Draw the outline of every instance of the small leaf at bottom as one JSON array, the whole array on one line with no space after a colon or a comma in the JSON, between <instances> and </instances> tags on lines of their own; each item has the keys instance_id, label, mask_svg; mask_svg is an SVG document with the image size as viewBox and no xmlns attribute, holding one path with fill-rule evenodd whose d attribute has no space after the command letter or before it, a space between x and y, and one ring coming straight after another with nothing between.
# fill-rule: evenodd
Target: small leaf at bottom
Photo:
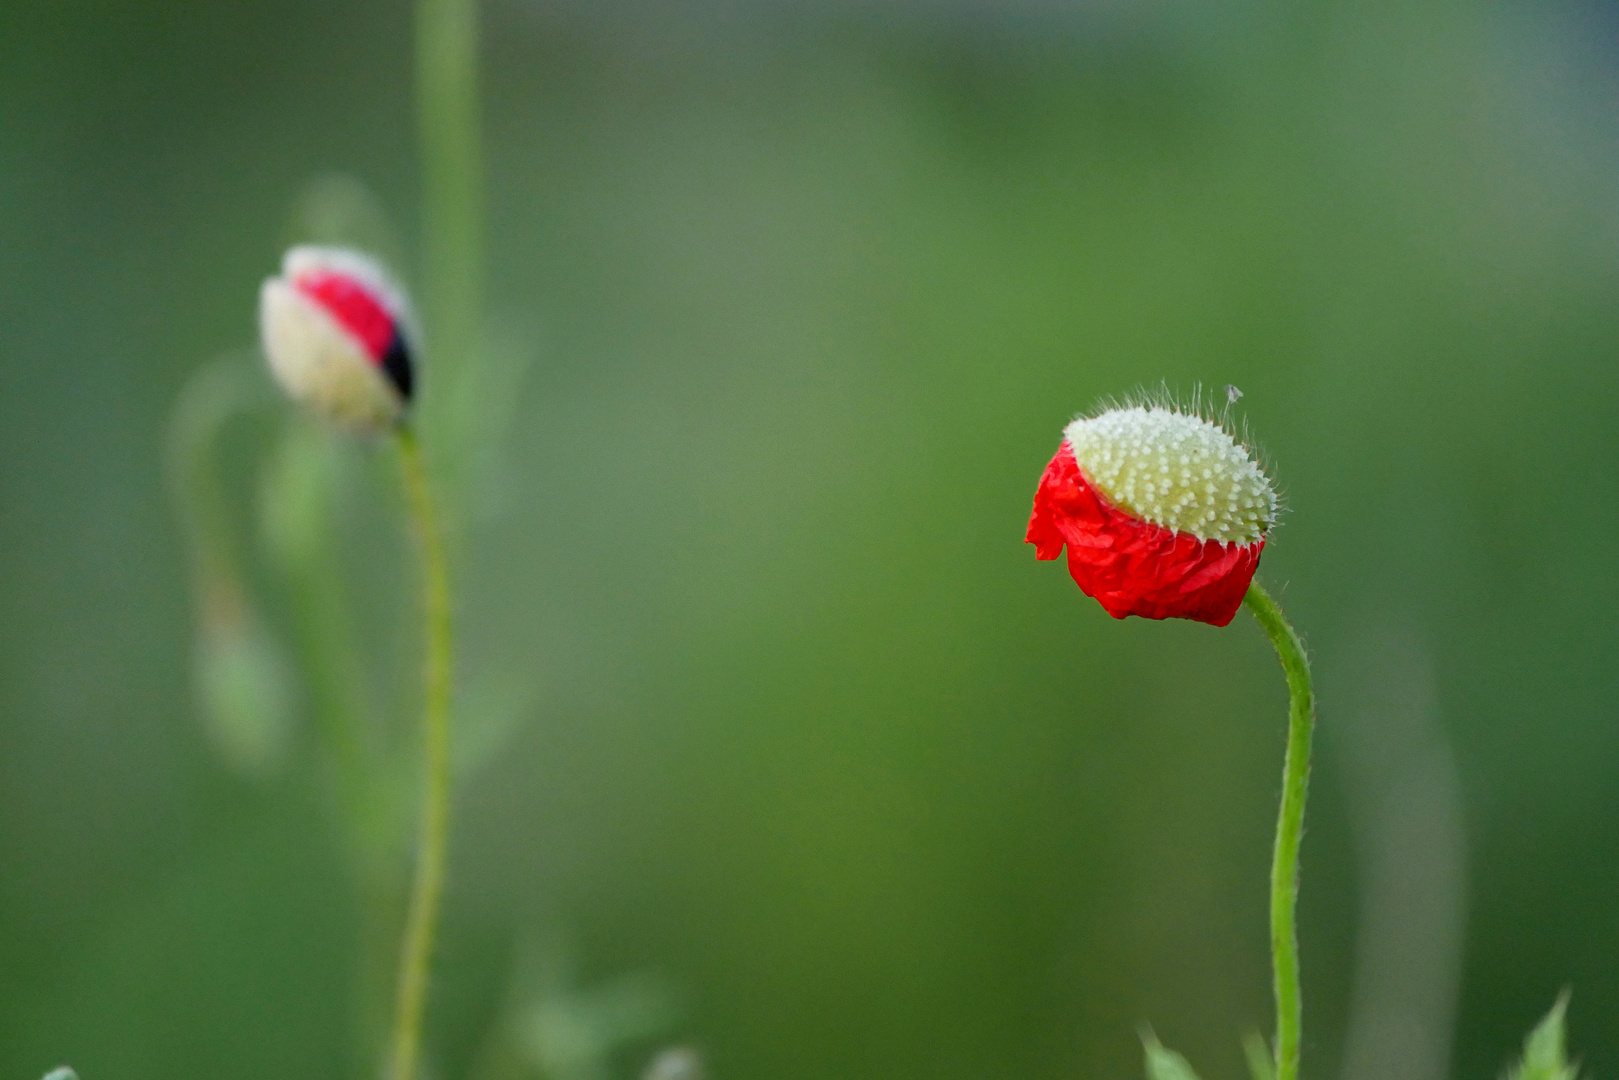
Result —
<instances>
[{"instance_id":1,"label":"small leaf at bottom","mask_svg":"<svg viewBox=\"0 0 1619 1080\"><path fill-rule=\"evenodd\" d=\"M1150 1030L1144 1030L1141 1035L1145 1053L1145 1069L1147 1080L1198 1080L1197 1076L1185 1058L1181 1055L1164 1047Z\"/></svg>"},{"instance_id":2,"label":"small leaf at bottom","mask_svg":"<svg viewBox=\"0 0 1619 1080\"><path fill-rule=\"evenodd\" d=\"M1522 1061L1508 1072L1506 1080L1578 1080L1578 1067L1568 1062L1566 1056L1565 1015L1570 995L1565 990L1550 1011L1527 1037Z\"/></svg>"}]
</instances>

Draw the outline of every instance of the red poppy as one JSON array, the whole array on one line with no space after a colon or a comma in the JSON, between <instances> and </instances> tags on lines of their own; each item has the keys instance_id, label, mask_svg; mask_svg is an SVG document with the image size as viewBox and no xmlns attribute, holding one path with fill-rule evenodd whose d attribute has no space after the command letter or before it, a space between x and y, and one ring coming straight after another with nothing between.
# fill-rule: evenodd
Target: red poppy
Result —
<instances>
[{"instance_id":1,"label":"red poppy","mask_svg":"<svg viewBox=\"0 0 1619 1080\"><path fill-rule=\"evenodd\" d=\"M1168 410L1133 409L1075 422L1041 478L1026 536L1042 560L1055 560L1066 546L1070 572L1077 585L1115 617L1184 618L1224 627L1232 620L1255 573L1275 511L1275 498L1266 479L1242 448L1213 423ZM1114 481L1116 494L1105 493L1082 467L1071 438L1081 435L1089 453L1107 463L1098 467ZM1139 414L1115 430L1075 430L1123 412ZM1126 489L1129 500L1154 507L1152 516L1121 504Z\"/></svg>"}]
</instances>

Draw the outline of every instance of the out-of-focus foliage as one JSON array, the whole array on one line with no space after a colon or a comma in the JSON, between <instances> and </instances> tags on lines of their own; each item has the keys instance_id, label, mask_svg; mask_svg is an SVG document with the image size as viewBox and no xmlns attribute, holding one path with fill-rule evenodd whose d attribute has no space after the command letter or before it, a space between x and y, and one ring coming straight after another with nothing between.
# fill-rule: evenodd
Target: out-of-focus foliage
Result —
<instances>
[{"instance_id":1,"label":"out-of-focus foliage","mask_svg":"<svg viewBox=\"0 0 1619 1080\"><path fill-rule=\"evenodd\" d=\"M507 1038L525 1008L515 944L538 932L572 942L571 994L647 977L679 994L667 1029L615 1042L593 1068L632 1077L670 1040L699 1047L712 1078L1140 1076L1143 1019L1212 1080L1245 1075L1237 1033L1271 1026L1264 891L1286 701L1259 631L1110 620L1020 542L1034 483L1073 412L1137 386L1233 386L1290 506L1259 570L1308 639L1319 680L1321 732L1301 881L1307 1075L1324 1078L1379 1061L1387 1007L1424 1002L1424 1077L1496 1075L1522 1025L1563 984L1579 991L1584 1069L1619 1071L1619 727L1613 723L1619 598L1619 153L1612 15L1598 5L1477 3L668 5L497 0L484 5L490 238L488 355L471 389L423 370L423 404L464 456L440 464L456 506L461 685L468 737L429 1045L441 1080L541 1072ZM38 1077L63 1060L96 1080L206 1075L347 1080L374 1067L354 1050L366 943L353 849L394 842L333 825L338 777L311 752L323 717L354 715L369 739L414 716L415 605L389 455L254 417L221 434L217 471L255 613L295 670L281 765L246 778L210 746L194 694L194 571L164 488L164 433L181 388L215 355L252 345L254 295L287 243L343 223L412 278L420 255L408 5L24 0L0 9L0 784L0 1074ZM312 674L300 627L334 616L359 668ZM299 489L330 509L318 532L261 513L265 490ZM350 796L384 822L400 793L359 785Z\"/></svg>"},{"instance_id":2,"label":"out-of-focus foliage","mask_svg":"<svg viewBox=\"0 0 1619 1080\"><path fill-rule=\"evenodd\" d=\"M1508 1071L1506 1080L1577 1080L1579 1068L1568 1061L1566 1049L1565 1019L1569 995L1565 993L1525 1040L1523 1059Z\"/></svg>"},{"instance_id":3,"label":"out-of-focus foliage","mask_svg":"<svg viewBox=\"0 0 1619 1080\"><path fill-rule=\"evenodd\" d=\"M264 401L260 383L237 356L201 368L187 385L167 425L167 474L178 520L185 537L191 570L195 631L193 662L197 706L206 736L229 766L248 776L263 777L279 770L285 762L294 727L291 674L280 646L265 625L245 573L240 539L216 467L225 427Z\"/></svg>"},{"instance_id":4,"label":"out-of-focus foliage","mask_svg":"<svg viewBox=\"0 0 1619 1080\"><path fill-rule=\"evenodd\" d=\"M677 1046L666 1048L655 1055L642 1075L642 1080L702 1080L705 1075L701 1055L691 1047Z\"/></svg>"},{"instance_id":5,"label":"out-of-focus foliage","mask_svg":"<svg viewBox=\"0 0 1619 1080\"><path fill-rule=\"evenodd\" d=\"M1251 1032L1243 1039L1243 1047L1251 1080L1274 1080L1275 1070L1275 1063L1273 1054L1263 1037L1256 1032Z\"/></svg>"},{"instance_id":6,"label":"out-of-focus foliage","mask_svg":"<svg viewBox=\"0 0 1619 1080\"><path fill-rule=\"evenodd\" d=\"M1198 1080L1196 1074L1184 1056L1166 1048L1149 1032L1143 1038L1145 1061L1145 1071L1147 1080Z\"/></svg>"}]
</instances>

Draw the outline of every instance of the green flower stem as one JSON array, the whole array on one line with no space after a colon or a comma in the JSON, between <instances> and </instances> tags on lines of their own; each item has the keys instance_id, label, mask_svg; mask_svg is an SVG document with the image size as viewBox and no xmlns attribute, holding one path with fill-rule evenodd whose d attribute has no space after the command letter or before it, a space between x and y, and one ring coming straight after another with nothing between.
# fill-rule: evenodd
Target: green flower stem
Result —
<instances>
[{"instance_id":1,"label":"green flower stem","mask_svg":"<svg viewBox=\"0 0 1619 1080\"><path fill-rule=\"evenodd\" d=\"M484 201L478 89L478 0L415 0L416 100L422 172L425 319L436 375L452 388L478 355L482 317ZM416 435L403 426L398 435L405 482L422 549L426 616L425 729L426 776L418 848L400 961L396 1016L386 1080L415 1080L437 915L445 871L451 777L450 719L451 637L449 590L443 542Z\"/></svg>"},{"instance_id":2,"label":"green flower stem","mask_svg":"<svg viewBox=\"0 0 1619 1080\"><path fill-rule=\"evenodd\" d=\"M1268 593L1256 581L1250 585L1243 602L1268 634L1281 662L1290 692L1289 727L1271 881L1271 939L1277 1019L1275 1048L1276 1080L1298 1080L1302 1011L1295 916L1298 890L1298 862L1308 783L1310 751L1314 722L1314 702L1308 661L1302 642Z\"/></svg>"},{"instance_id":3,"label":"green flower stem","mask_svg":"<svg viewBox=\"0 0 1619 1080\"><path fill-rule=\"evenodd\" d=\"M422 157L425 258L425 316L437 371L469 364L476 352L481 321L484 216L481 129L478 106L478 14L476 0L415 0L418 132Z\"/></svg>"},{"instance_id":4,"label":"green flower stem","mask_svg":"<svg viewBox=\"0 0 1619 1080\"><path fill-rule=\"evenodd\" d=\"M451 779L450 710L452 644L450 596L445 554L433 500L417 437L407 425L397 432L404 482L421 549L426 637L424 724L425 779L417 856L400 959L397 1006L387 1080L415 1080L420 1052L421 1029L439 905L445 876Z\"/></svg>"}]
</instances>

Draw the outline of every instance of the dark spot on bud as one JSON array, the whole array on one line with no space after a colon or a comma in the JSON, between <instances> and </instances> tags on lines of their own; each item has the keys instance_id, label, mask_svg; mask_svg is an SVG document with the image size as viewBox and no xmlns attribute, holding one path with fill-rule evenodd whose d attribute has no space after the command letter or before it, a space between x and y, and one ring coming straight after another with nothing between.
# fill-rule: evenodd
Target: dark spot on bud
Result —
<instances>
[{"instance_id":1,"label":"dark spot on bud","mask_svg":"<svg viewBox=\"0 0 1619 1080\"><path fill-rule=\"evenodd\" d=\"M381 360L381 367L402 397L407 402L411 400L413 391L413 366L409 347L402 333L396 328L391 337L387 350Z\"/></svg>"}]
</instances>

